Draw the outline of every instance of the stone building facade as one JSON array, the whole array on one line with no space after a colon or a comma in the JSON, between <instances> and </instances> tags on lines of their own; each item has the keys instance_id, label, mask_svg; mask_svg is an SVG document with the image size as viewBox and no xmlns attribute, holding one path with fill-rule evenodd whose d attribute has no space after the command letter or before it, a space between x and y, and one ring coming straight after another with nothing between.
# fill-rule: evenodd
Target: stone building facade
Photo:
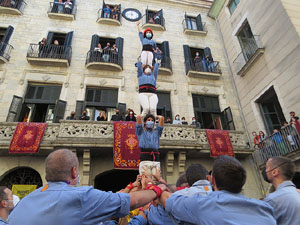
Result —
<instances>
[{"instance_id":1,"label":"stone building facade","mask_svg":"<svg viewBox=\"0 0 300 225\"><path fill-rule=\"evenodd\" d=\"M71 12L59 12L59 8L51 2L33 0L21 6L1 6L0 25L6 45L5 54L0 57L3 62L0 66L0 146L1 150L0 165L0 182L12 183L9 176L16 170L22 168L37 177L38 182L44 184L44 161L47 155L55 149L63 147L73 149L79 157L82 175L82 184L105 189L104 181L114 183L116 177L126 177L125 183L137 174L131 171L117 171L113 169L112 147L113 143L112 123L94 121L99 111L105 110L110 117L116 107L122 103L140 113L140 107L137 100L138 92L137 70L135 66L141 51L141 45L138 35L136 23L126 20L121 14L119 21L103 18L102 10L104 2L94 0L84 1L73 1L73 8ZM154 30L154 39L165 52L164 65L160 69L157 85L160 100L158 109L160 114L173 117L177 114L184 116L191 124L191 118L196 116L203 128L231 129L230 134L236 156L247 167L248 177L244 193L252 197L261 197L261 189L251 151L247 144L248 140L229 68L227 64L221 37L215 19L208 16L212 1L179 1L175 0L151 1L104 1L112 7L117 4L122 13L127 8L137 9L143 17L141 24L143 28L150 27ZM163 173L169 183L174 183L179 175L192 163L202 163L210 170L213 160L209 155L209 148L204 130L189 126L166 125L161 144ZM30 155L8 155L8 147L17 121L49 122L49 124L38 154ZM99 42L104 46L107 42L116 43L119 51L117 55L111 55L108 61L93 55L94 44ZM204 55L208 52L213 57L214 65L212 70L195 65L194 58L197 51ZM92 121L59 121L69 115L71 111L75 111L78 117L83 108L87 108ZM162 11L160 25L150 23L147 17ZM47 37L49 48L41 49L38 43L43 37ZM53 44L56 38L60 42L58 47ZM19 174L19 180L27 180Z\"/></svg>"}]
</instances>

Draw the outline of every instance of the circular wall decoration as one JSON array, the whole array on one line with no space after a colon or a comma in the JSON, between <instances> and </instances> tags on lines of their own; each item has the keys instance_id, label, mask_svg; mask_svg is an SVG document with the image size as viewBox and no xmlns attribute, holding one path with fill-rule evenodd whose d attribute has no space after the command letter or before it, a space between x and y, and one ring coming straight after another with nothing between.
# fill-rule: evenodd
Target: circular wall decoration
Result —
<instances>
[{"instance_id":1,"label":"circular wall decoration","mask_svg":"<svg viewBox=\"0 0 300 225\"><path fill-rule=\"evenodd\" d=\"M132 8L128 8L124 10L123 9L122 15L126 20L134 22L140 20L142 16L139 10Z\"/></svg>"}]
</instances>

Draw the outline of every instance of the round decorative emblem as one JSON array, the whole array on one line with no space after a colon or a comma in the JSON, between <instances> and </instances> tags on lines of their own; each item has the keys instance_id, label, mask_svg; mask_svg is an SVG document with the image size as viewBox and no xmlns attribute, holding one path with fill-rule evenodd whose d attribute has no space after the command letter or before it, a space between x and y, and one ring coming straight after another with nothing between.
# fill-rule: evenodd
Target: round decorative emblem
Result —
<instances>
[{"instance_id":1,"label":"round decorative emblem","mask_svg":"<svg viewBox=\"0 0 300 225\"><path fill-rule=\"evenodd\" d=\"M128 8L124 10L123 9L122 15L126 20L134 22L140 20L142 16L139 10L132 8Z\"/></svg>"}]
</instances>

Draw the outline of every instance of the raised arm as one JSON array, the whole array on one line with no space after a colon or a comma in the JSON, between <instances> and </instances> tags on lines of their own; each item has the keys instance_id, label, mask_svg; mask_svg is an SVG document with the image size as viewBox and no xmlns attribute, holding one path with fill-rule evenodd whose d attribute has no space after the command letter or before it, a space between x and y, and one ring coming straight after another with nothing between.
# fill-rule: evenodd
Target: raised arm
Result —
<instances>
[{"instance_id":1,"label":"raised arm","mask_svg":"<svg viewBox=\"0 0 300 225\"><path fill-rule=\"evenodd\" d=\"M159 121L159 126L162 127L164 126L164 117L162 116L157 116Z\"/></svg>"},{"instance_id":2,"label":"raised arm","mask_svg":"<svg viewBox=\"0 0 300 225\"><path fill-rule=\"evenodd\" d=\"M137 118L137 124L141 125L142 123L142 115L138 115Z\"/></svg>"},{"instance_id":3,"label":"raised arm","mask_svg":"<svg viewBox=\"0 0 300 225\"><path fill-rule=\"evenodd\" d=\"M137 24L138 32L141 43L142 42L144 38L143 35L142 30L140 26L140 21L138 21Z\"/></svg>"}]
</instances>

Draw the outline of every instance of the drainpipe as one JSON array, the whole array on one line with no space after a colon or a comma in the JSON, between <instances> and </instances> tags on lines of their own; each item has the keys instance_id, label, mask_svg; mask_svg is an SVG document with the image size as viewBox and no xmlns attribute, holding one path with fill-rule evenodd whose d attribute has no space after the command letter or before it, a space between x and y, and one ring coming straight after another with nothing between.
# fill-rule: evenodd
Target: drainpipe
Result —
<instances>
[{"instance_id":1,"label":"drainpipe","mask_svg":"<svg viewBox=\"0 0 300 225\"><path fill-rule=\"evenodd\" d=\"M219 35L221 39L222 44L224 52L226 63L229 70L229 73L231 78L232 84L234 88L234 92L237 98L237 102L239 109L240 112L242 116L241 115L243 125L245 129L247 138L248 139L249 147L250 145L250 137L248 133L247 127L244 115L244 113L243 113L240 101L238 94L238 93L234 79L232 70L230 64L226 48L225 49L225 44L218 20L216 17L214 17L219 34Z\"/></svg>"}]
</instances>

